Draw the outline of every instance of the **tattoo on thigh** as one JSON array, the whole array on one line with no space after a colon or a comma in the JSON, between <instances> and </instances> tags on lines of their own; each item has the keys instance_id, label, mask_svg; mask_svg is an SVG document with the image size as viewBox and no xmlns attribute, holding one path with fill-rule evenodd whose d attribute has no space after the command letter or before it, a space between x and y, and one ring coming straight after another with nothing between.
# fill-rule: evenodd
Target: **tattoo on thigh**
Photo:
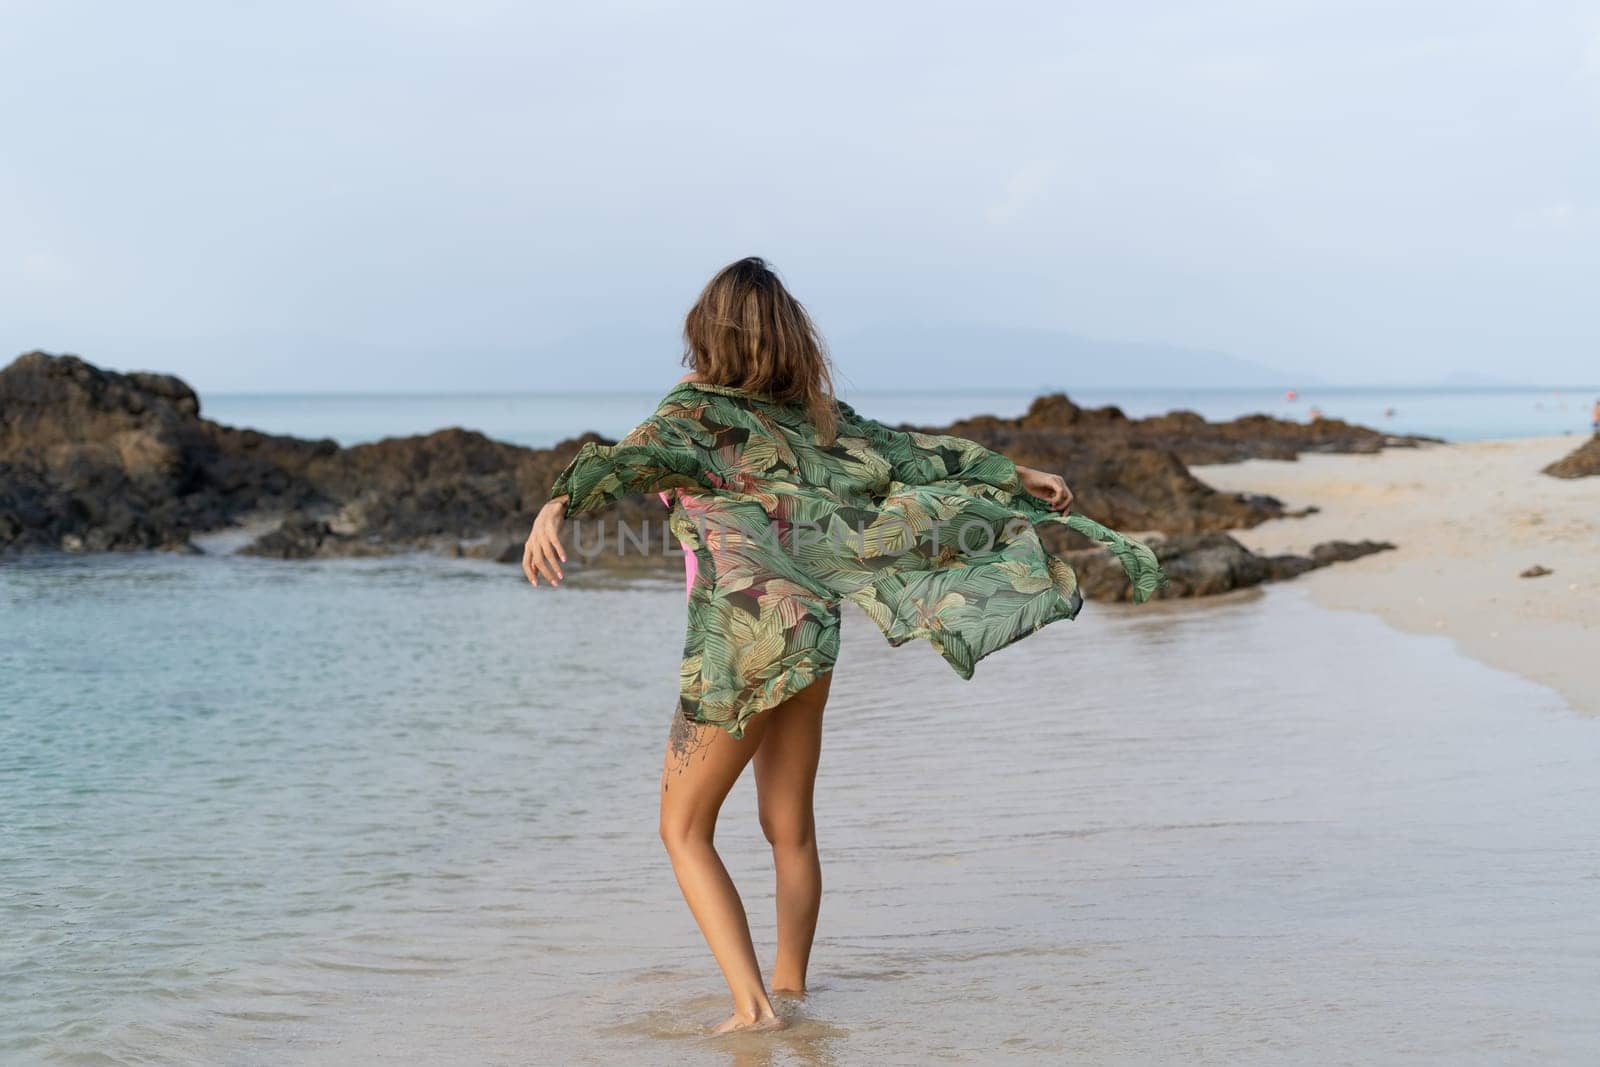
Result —
<instances>
[{"instance_id":1,"label":"tattoo on thigh","mask_svg":"<svg viewBox=\"0 0 1600 1067\"><path fill-rule=\"evenodd\" d=\"M669 787L669 776L682 774L695 754L708 747L712 739L710 731L716 727L708 728L693 722L685 716L680 708L675 708L668 743L668 756L663 772L662 787L665 792Z\"/></svg>"}]
</instances>

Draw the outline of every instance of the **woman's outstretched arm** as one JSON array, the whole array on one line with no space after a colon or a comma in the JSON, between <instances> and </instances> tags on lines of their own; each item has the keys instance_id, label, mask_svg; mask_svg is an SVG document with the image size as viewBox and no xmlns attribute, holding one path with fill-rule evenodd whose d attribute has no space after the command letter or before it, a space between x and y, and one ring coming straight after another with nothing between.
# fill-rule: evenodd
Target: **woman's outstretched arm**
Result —
<instances>
[{"instance_id":1,"label":"woman's outstretched arm","mask_svg":"<svg viewBox=\"0 0 1600 1067\"><path fill-rule=\"evenodd\" d=\"M579 514L605 506L625 496L678 487L692 488L704 485L702 458L684 433L669 417L653 415L612 446L586 442L554 481L550 497L567 497L567 514Z\"/></svg>"},{"instance_id":2,"label":"woman's outstretched arm","mask_svg":"<svg viewBox=\"0 0 1600 1067\"><path fill-rule=\"evenodd\" d=\"M612 446L586 442L554 481L550 498L536 517L524 549L523 572L535 587L541 574L554 586L565 576L561 566L567 559L560 535L566 516L594 510L628 495L679 487L698 487L705 484L702 458L684 433L669 418L655 414Z\"/></svg>"}]
</instances>

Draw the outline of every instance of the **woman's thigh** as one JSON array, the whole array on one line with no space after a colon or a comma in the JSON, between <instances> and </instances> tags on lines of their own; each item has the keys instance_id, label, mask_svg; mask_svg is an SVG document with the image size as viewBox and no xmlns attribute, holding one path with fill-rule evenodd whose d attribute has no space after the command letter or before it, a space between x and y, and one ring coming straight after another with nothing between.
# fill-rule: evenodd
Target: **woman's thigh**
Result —
<instances>
[{"instance_id":1,"label":"woman's thigh","mask_svg":"<svg viewBox=\"0 0 1600 1067\"><path fill-rule=\"evenodd\" d=\"M662 780L662 808L664 817L670 805L681 811L710 807L712 815L761 745L767 726L763 715L756 716L748 725L742 738L736 740L718 726L690 722L677 712L665 751Z\"/></svg>"},{"instance_id":2,"label":"woman's thigh","mask_svg":"<svg viewBox=\"0 0 1600 1067\"><path fill-rule=\"evenodd\" d=\"M820 752L822 712L831 682L831 672L781 704L751 717L741 739L736 740L716 725L692 723L677 713L665 751L662 779L661 828L664 835L712 827L722 803L747 764L755 759L758 791L765 821L767 811L802 803L809 818L810 794Z\"/></svg>"},{"instance_id":3,"label":"woman's thigh","mask_svg":"<svg viewBox=\"0 0 1600 1067\"><path fill-rule=\"evenodd\" d=\"M770 718L754 761L761 821L770 838L810 837L813 788L820 758L823 714L830 690L832 675L830 671L790 699L755 718Z\"/></svg>"}]
</instances>

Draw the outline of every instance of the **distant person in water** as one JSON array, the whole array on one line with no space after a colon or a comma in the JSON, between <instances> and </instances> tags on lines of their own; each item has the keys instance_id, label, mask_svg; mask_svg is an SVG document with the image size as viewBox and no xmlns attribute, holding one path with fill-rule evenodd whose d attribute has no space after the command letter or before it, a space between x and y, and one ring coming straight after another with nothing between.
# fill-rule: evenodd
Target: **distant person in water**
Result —
<instances>
[{"instance_id":1,"label":"distant person in water","mask_svg":"<svg viewBox=\"0 0 1600 1067\"><path fill-rule=\"evenodd\" d=\"M669 493L672 533L684 543L689 572L687 637L659 792L660 832L681 890L731 990L733 1013L716 1032L782 1027L771 994L803 995L823 887L812 811L824 716L838 646L841 600L857 603L894 645L925 637L964 679L979 660L1056 620L1075 618L1083 602L1072 567L1043 548L1035 524L1062 523L1111 548L1131 580L1133 601L1146 600L1166 580L1149 548L1072 511L1074 495L1060 475L1023 467L969 439L900 431L858 414L833 396L830 366L820 336L805 310L761 259L748 257L724 268L711 280L686 318L684 363L692 370L667 392L652 415L613 446L586 442L557 478L526 542L523 569L531 584L560 585L567 553L560 537L564 519L636 493ZM712 843L719 811L734 782L753 763L761 828L769 841L776 870L777 947L769 994L738 893ZM590 709L614 705L608 698L563 715L562 728L605 730L609 724ZM636 630L615 635L617 656L644 638ZM1057 679L1040 678L1040 699L1058 700Z\"/></svg>"},{"instance_id":2,"label":"distant person in water","mask_svg":"<svg viewBox=\"0 0 1600 1067\"><path fill-rule=\"evenodd\" d=\"M1314 405L1309 408L1308 414L1311 422L1317 422L1321 420L1323 416L1320 407Z\"/></svg>"},{"instance_id":3,"label":"distant person in water","mask_svg":"<svg viewBox=\"0 0 1600 1067\"><path fill-rule=\"evenodd\" d=\"M1591 414L1591 429L1594 434L1600 435L1600 398L1597 398L1593 406Z\"/></svg>"}]
</instances>

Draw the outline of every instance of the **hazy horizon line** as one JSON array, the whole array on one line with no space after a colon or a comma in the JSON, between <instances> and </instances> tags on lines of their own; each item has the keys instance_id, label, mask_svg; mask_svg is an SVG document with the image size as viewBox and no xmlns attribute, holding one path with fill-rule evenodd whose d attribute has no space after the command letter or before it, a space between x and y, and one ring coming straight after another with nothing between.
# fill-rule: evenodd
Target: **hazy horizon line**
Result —
<instances>
[{"instance_id":1,"label":"hazy horizon line","mask_svg":"<svg viewBox=\"0 0 1600 1067\"><path fill-rule=\"evenodd\" d=\"M1449 392L1526 392L1559 391L1582 392L1600 390L1600 381L1588 383L1533 383L1471 384L1425 381L1386 382L1297 385L1252 385L1248 384L1195 386L1125 385L1096 385L1077 387L1046 385L1009 387L961 387L891 388L879 387L839 390L840 395L1006 395L1031 392L1035 395L1122 392L1260 392L1293 391L1298 395L1333 392L1422 389ZM488 398L510 396L575 397L656 395L661 390L643 387L637 388L596 389L336 390L212 390L202 395L221 397L288 398L321 397L370 398Z\"/></svg>"}]
</instances>

